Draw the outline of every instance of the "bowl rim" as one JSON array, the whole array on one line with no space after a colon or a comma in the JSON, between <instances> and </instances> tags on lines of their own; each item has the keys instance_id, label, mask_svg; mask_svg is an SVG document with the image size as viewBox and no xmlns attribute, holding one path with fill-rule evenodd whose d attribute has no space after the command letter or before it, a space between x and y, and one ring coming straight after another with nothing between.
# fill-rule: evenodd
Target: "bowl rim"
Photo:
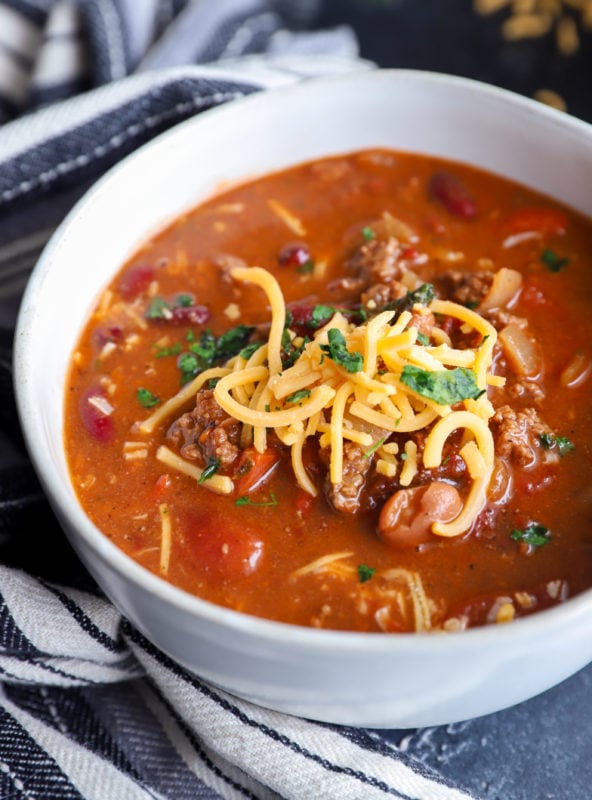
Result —
<instances>
[{"instance_id":1,"label":"bowl rim","mask_svg":"<svg viewBox=\"0 0 592 800\"><path fill-rule=\"evenodd\" d=\"M591 612L592 604L592 587L558 605L515 620L511 625L488 625L457 632L398 633L390 636L380 632L362 632L312 628L258 617L214 604L176 586L140 565L107 538L84 513L71 484L66 485L51 467L47 454L33 446L33 442L43 441L42 430L27 376L27 367L34 352L34 341L29 324L54 256L75 220L97 195L108 189L110 183L133 163L146 158L175 139L179 131L198 126L215 116L232 115L267 102L276 93L287 95L306 92L308 84L325 85L328 89L339 83L362 81L406 82L410 84L445 86L484 96L505 106L509 104L534 117L544 116L554 125L590 140L592 150L592 125L508 90L467 78L428 71L405 69L376 69L308 80L302 83L265 90L208 110L175 125L144 144L113 166L82 195L54 232L36 264L23 294L15 331L13 360L14 386L19 417L29 455L49 500L69 521L75 533L66 532L69 539L81 537L94 554L127 580L178 610L236 632L254 634L258 639L276 643L288 643L319 651L363 650L365 654L412 652L419 655L452 646L460 651L494 641L496 645L525 644L540 633L549 634L551 626L571 625ZM258 175L242 177L237 183L249 182Z\"/></svg>"}]
</instances>

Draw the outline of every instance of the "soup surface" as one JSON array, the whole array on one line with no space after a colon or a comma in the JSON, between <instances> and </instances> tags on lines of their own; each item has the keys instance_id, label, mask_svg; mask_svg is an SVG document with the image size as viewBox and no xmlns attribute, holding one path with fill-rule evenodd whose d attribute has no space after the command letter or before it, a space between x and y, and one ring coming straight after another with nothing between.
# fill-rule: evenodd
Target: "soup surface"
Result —
<instances>
[{"instance_id":1,"label":"soup surface","mask_svg":"<svg viewBox=\"0 0 592 800\"><path fill-rule=\"evenodd\" d=\"M72 479L84 510L104 534L144 567L201 598L251 614L307 626L366 631L456 630L475 625L506 622L558 602L592 585L590 350L592 338L592 226L588 220L527 189L469 167L423 156L375 150L307 163L217 195L146 243L122 269L98 302L74 353L67 386L65 443Z\"/></svg>"}]
</instances>

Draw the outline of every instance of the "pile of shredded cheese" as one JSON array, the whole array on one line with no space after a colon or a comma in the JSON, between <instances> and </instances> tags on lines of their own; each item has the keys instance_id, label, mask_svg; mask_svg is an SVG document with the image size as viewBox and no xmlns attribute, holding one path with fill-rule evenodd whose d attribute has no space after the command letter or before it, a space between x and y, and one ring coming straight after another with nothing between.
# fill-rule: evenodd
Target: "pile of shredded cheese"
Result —
<instances>
[{"instance_id":1,"label":"pile of shredded cheese","mask_svg":"<svg viewBox=\"0 0 592 800\"><path fill-rule=\"evenodd\" d=\"M298 484L314 497L318 492L303 466L302 453L306 438L318 435L320 446L330 448L330 482L337 485L342 481L344 442L349 440L367 449L368 458L376 454L376 470L389 477L397 477L402 486L410 485L420 466L416 443L409 437L399 453L399 444L387 441L391 433L411 433L429 428L422 457L424 468L433 469L441 466L444 444L453 431L464 430L460 452L473 483L458 517L447 523L433 523L432 531L439 536L452 537L466 532L482 509L494 464L494 448L488 420L495 412L484 391L477 399L465 399L453 406L442 405L410 388L401 378L406 366L434 372L460 367L471 372L478 389L485 390L488 384L500 385L504 380L490 374L493 348L498 334L493 326L474 311L453 302L435 299L427 305L417 304L412 311L417 314L433 314L456 318L466 334L476 330L482 337L475 348L455 349L445 331L436 325L431 330L428 345L418 343L418 329L412 323L412 312L383 311L362 325L349 322L339 311L306 343L294 341L303 348L293 366L283 369L281 355L287 308L277 280L264 268L238 268L230 273L235 280L260 286L267 296L272 316L268 340L247 359L236 355L223 366L206 370L137 426L146 435L194 396L209 380L218 379L213 393L218 404L232 417L242 422L242 445L252 444L260 453L266 450L269 428L291 451L292 466ZM329 330L339 330L349 352L361 356L361 369L351 372L328 355ZM156 455L161 461L198 479L203 472L162 445ZM202 485L228 495L235 489L231 477L215 474Z\"/></svg>"}]
</instances>

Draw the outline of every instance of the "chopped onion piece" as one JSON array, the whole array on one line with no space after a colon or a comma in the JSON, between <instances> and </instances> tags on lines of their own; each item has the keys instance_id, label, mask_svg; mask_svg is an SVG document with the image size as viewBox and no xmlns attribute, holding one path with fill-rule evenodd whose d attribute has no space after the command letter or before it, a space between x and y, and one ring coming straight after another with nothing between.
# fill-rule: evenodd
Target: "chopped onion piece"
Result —
<instances>
[{"instance_id":1,"label":"chopped onion piece","mask_svg":"<svg viewBox=\"0 0 592 800\"><path fill-rule=\"evenodd\" d=\"M506 308L514 298L522 286L522 275L515 270L506 268L501 268L495 275L491 286L488 292L479 305L478 309L480 313L496 308Z\"/></svg>"},{"instance_id":2,"label":"chopped onion piece","mask_svg":"<svg viewBox=\"0 0 592 800\"><path fill-rule=\"evenodd\" d=\"M102 396L98 395L94 395L88 398L88 403L95 408L105 416L109 416L113 413L114 409L112 405Z\"/></svg>"},{"instance_id":3,"label":"chopped onion piece","mask_svg":"<svg viewBox=\"0 0 592 800\"><path fill-rule=\"evenodd\" d=\"M507 358L517 373L527 376L532 377L539 373L541 368L541 357L535 344L524 331L516 323L509 323L499 334L499 341Z\"/></svg>"},{"instance_id":4,"label":"chopped onion piece","mask_svg":"<svg viewBox=\"0 0 592 800\"><path fill-rule=\"evenodd\" d=\"M590 374L592 370L592 363L590 357L582 351L577 351L562 372L560 376L560 381L563 386L571 388L580 385Z\"/></svg>"}]
</instances>

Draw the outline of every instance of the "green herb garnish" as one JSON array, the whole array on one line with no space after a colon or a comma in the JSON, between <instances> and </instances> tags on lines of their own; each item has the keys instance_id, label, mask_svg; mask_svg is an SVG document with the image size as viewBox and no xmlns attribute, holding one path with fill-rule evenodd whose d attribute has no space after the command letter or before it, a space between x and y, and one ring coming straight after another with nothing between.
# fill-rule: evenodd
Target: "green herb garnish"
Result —
<instances>
[{"instance_id":1,"label":"green herb garnish","mask_svg":"<svg viewBox=\"0 0 592 800\"><path fill-rule=\"evenodd\" d=\"M294 404L300 402L300 401L309 397L311 393L311 389L303 389L296 391L285 398L285 402Z\"/></svg>"},{"instance_id":2,"label":"green herb garnish","mask_svg":"<svg viewBox=\"0 0 592 800\"><path fill-rule=\"evenodd\" d=\"M409 292L403 297L388 303L384 306L382 310L393 310L397 312L397 315L401 314L403 311L412 309L415 304L428 305L434 298L434 288L432 284L427 283L421 285L415 290Z\"/></svg>"},{"instance_id":3,"label":"green herb garnish","mask_svg":"<svg viewBox=\"0 0 592 800\"><path fill-rule=\"evenodd\" d=\"M429 337L425 334L421 332L418 332L417 336L417 340L421 345L425 346L429 346L430 342Z\"/></svg>"},{"instance_id":4,"label":"green herb garnish","mask_svg":"<svg viewBox=\"0 0 592 800\"><path fill-rule=\"evenodd\" d=\"M543 449L548 450L552 449L556 447L561 457L566 455L575 449L573 442L566 437L559 437L547 432L539 435L539 441Z\"/></svg>"},{"instance_id":5,"label":"green herb garnish","mask_svg":"<svg viewBox=\"0 0 592 800\"><path fill-rule=\"evenodd\" d=\"M168 347L159 347L155 345L156 350L154 356L156 358L160 358L177 355L181 353L183 346L180 342L175 342L172 346Z\"/></svg>"},{"instance_id":6,"label":"green herb garnish","mask_svg":"<svg viewBox=\"0 0 592 800\"><path fill-rule=\"evenodd\" d=\"M210 478L217 472L219 468L221 463L219 459L212 459L204 469L201 474L200 478L197 480L200 485Z\"/></svg>"},{"instance_id":7,"label":"green herb garnish","mask_svg":"<svg viewBox=\"0 0 592 800\"><path fill-rule=\"evenodd\" d=\"M300 274L309 274L313 272L315 264L314 264L314 260L310 259L304 263L300 265L296 268L296 272Z\"/></svg>"},{"instance_id":8,"label":"green herb garnish","mask_svg":"<svg viewBox=\"0 0 592 800\"><path fill-rule=\"evenodd\" d=\"M282 338L282 366L286 369L293 365L297 360L303 351L306 345L311 341L309 337L304 337L300 346L294 346L288 335L289 342L284 343L284 338Z\"/></svg>"},{"instance_id":9,"label":"green herb garnish","mask_svg":"<svg viewBox=\"0 0 592 800\"><path fill-rule=\"evenodd\" d=\"M247 360L261 347L261 343L256 342L248 345L241 350L239 354L241 358Z\"/></svg>"},{"instance_id":10,"label":"green herb garnish","mask_svg":"<svg viewBox=\"0 0 592 800\"><path fill-rule=\"evenodd\" d=\"M555 437L556 446L557 446L560 456L564 456L575 449L574 443L570 441L567 437Z\"/></svg>"},{"instance_id":11,"label":"green herb garnish","mask_svg":"<svg viewBox=\"0 0 592 800\"><path fill-rule=\"evenodd\" d=\"M320 345L321 350L329 355L336 364L342 367L349 373L355 373L361 371L363 364L363 358L361 354L356 352L352 353L347 350L345 339L341 331L335 328L331 328L328 332L328 345Z\"/></svg>"},{"instance_id":12,"label":"green herb garnish","mask_svg":"<svg viewBox=\"0 0 592 800\"><path fill-rule=\"evenodd\" d=\"M315 305L311 313L310 327L315 328L315 329L321 327L329 321L335 314L337 310L333 307L325 305Z\"/></svg>"},{"instance_id":13,"label":"green herb garnish","mask_svg":"<svg viewBox=\"0 0 592 800\"><path fill-rule=\"evenodd\" d=\"M196 357L197 365L196 370L201 371L207 369L212 365L216 357L216 339L210 330L205 330L200 334L198 339L189 345L190 352Z\"/></svg>"},{"instance_id":14,"label":"green herb garnish","mask_svg":"<svg viewBox=\"0 0 592 800\"><path fill-rule=\"evenodd\" d=\"M193 379L197 375L200 370L200 365L197 357L190 353L183 353L179 358L176 365L181 372L181 384L184 385Z\"/></svg>"},{"instance_id":15,"label":"green herb garnish","mask_svg":"<svg viewBox=\"0 0 592 800\"><path fill-rule=\"evenodd\" d=\"M224 361L244 350L246 343L254 328L249 326L239 325L217 338L212 333L209 329L202 332L196 341L193 334L190 340L189 333L187 339L190 343L188 353L184 353L179 357L177 365L181 372L181 382L183 386L197 375L220 361ZM255 351L261 344L247 346Z\"/></svg>"},{"instance_id":16,"label":"green herb garnish","mask_svg":"<svg viewBox=\"0 0 592 800\"><path fill-rule=\"evenodd\" d=\"M177 296L176 301L177 306L182 307L190 307L193 303L193 298L190 294L182 293Z\"/></svg>"},{"instance_id":17,"label":"green herb garnish","mask_svg":"<svg viewBox=\"0 0 592 800\"><path fill-rule=\"evenodd\" d=\"M372 578L376 571L376 568L370 567L365 564L360 564L357 568L358 575L360 583L366 582Z\"/></svg>"},{"instance_id":18,"label":"green herb garnish","mask_svg":"<svg viewBox=\"0 0 592 800\"><path fill-rule=\"evenodd\" d=\"M274 493L270 493L270 500L265 502L255 502L251 500L248 496L242 496L238 497L235 501L236 506L268 507L272 507L278 505L278 501Z\"/></svg>"},{"instance_id":19,"label":"green herb garnish","mask_svg":"<svg viewBox=\"0 0 592 800\"><path fill-rule=\"evenodd\" d=\"M473 310L477 308L479 304L479 301L475 300L472 300L464 302L464 306L470 310Z\"/></svg>"},{"instance_id":20,"label":"green herb garnish","mask_svg":"<svg viewBox=\"0 0 592 800\"><path fill-rule=\"evenodd\" d=\"M538 523L532 522L524 529L513 529L509 536L513 541L523 542L534 547L540 547L548 543L551 539L550 531L544 526Z\"/></svg>"},{"instance_id":21,"label":"green herb garnish","mask_svg":"<svg viewBox=\"0 0 592 800\"><path fill-rule=\"evenodd\" d=\"M386 440L386 435L380 439L372 446L368 450L364 452L363 457L365 459L369 459L376 451Z\"/></svg>"},{"instance_id":22,"label":"green herb garnish","mask_svg":"<svg viewBox=\"0 0 592 800\"><path fill-rule=\"evenodd\" d=\"M370 226L366 226L361 229L361 233L365 241L368 242L374 239L375 237L375 233Z\"/></svg>"},{"instance_id":23,"label":"green herb garnish","mask_svg":"<svg viewBox=\"0 0 592 800\"><path fill-rule=\"evenodd\" d=\"M561 257L552 250L550 249L545 249L541 255L540 260L550 271L556 273L561 271L570 261L570 259L566 257Z\"/></svg>"},{"instance_id":24,"label":"green herb garnish","mask_svg":"<svg viewBox=\"0 0 592 800\"><path fill-rule=\"evenodd\" d=\"M145 408L151 408L157 405L161 402L159 398L146 388L141 387L137 389L136 396L139 403Z\"/></svg>"},{"instance_id":25,"label":"green herb garnish","mask_svg":"<svg viewBox=\"0 0 592 800\"><path fill-rule=\"evenodd\" d=\"M171 306L162 298L158 296L152 298L145 312L145 317L149 319L162 319L170 317L171 313Z\"/></svg>"},{"instance_id":26,"label":"green herb garnish","mask_svg":"<svg viewBox=\"0 0 592 800\"><path fill-rule=\"evenodd\" d=\"M432 400L441 405L452 405L467 399L477 399L485 392L477 386L475 373L466 368L461 367L450 370L428 371L418 367L408 365L403 368L400 380L408 387L422 396Z\"/></svg>"},{"instance_id":27,"label":"green herb garnish","mask_svg":"<svg viewBox=\"0 0 592 800\"><path fill-rule=\"evenodd\" d=\"M242 348L246 345L251 334L254 330L254 326L246 326L241 324L226 332L217 340L216 347L216 359L226 359L238 354Z\"/></svg>"}]
</instances>

